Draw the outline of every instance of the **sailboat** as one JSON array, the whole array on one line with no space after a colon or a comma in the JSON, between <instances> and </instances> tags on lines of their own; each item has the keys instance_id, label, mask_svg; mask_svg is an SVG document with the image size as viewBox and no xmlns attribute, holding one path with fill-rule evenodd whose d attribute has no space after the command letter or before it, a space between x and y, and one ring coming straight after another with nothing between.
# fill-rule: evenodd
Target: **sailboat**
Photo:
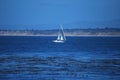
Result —
<instances>
[{"instance_id":1,"label":"sailboat","mask_svg":"<svg viewBox=\"0 0 120 80\"><path fill-rule=\"evenodd\" d=\"M62 25L61 24L58 34L57 39L52 42L60 43L64 43L66 41L66 37L65 37Z\"/></svg>"}]
</instances>

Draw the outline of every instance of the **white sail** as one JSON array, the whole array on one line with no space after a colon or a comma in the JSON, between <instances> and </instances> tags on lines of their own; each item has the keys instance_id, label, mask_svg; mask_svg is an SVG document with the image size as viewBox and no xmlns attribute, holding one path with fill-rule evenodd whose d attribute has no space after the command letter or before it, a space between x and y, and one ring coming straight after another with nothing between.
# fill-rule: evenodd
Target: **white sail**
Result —
<instances>
[{"instance_id":1,"label":"white sail","mask_svg":"<svg viewBox=\"0 0 120 80\"><path fill-rule=\"evenodd\" d=\"M59 33L57 39L58 40L60 40L61 37Z\"/></svg>"},{"instance_id":2,"label":"white sail","mask_svg":"<svg viewBox=\"0 0 120 80\"><path fill-rule=\"evenodd\" d=\"M64 42L66 40L62 26L61 25L58 33L58 35L57 40L54 40L54 42Z\"/></svg>"},{"instance_id":3,"label":"white sail","mask_svg":"<svg viewBox=\"0 0 120 80\"><path fill-rule=\"evenodd\" d=\"M61 34L60 40L64 40L63 36Z\"/></svg>"},{"instance_id":4,"label":"white sail","mask_svg":"<svg viewBox=\"0 0 120 80\"><path fill-rule=\"evenodd\" d=\"M61 32L63 40L66 40L63 29L62 25L61 24L61 29L62 31Z\"/></svg>"}]
</instances>

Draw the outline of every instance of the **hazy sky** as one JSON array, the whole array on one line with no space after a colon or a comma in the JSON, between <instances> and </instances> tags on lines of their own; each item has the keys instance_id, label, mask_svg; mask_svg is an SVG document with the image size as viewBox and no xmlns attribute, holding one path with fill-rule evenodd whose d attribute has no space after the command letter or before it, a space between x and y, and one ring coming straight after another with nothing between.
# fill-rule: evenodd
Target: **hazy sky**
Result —
<instances>
[{"instance_id":1,"label":"hazy sky","mask_svg":"<svg viewBox=\"0 0 120 80\"><path fill-rule=\"evenodd\" d=\"M59 24L63 24L63 27L66 28L93 28L100 27L98 28L107 27L116 27L120 28L120 0L0 0L0 29L51 29L58 28Z\"/></svg>"}]
</instances>

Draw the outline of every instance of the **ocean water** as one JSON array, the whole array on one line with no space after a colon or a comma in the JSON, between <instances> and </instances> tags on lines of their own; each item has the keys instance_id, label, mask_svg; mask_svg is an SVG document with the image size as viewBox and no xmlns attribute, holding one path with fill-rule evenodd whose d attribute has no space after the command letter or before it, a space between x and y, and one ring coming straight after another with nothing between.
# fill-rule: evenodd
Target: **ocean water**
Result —
<instances>
[{"instance_id":1,"label":"ocean water","mask_svg":"<svg viewBox=\"0 0 120 80\"><path fill-rule=\"evenodd\" d=\"M40 37L38 36L34 37L30 36L26 37L15 36L11 37L7 36L1 36L0 39L0 80L120 80L120 37L67 37L67 41L64 43L57 43L51 42L57 37Z\"/></svg>"}]
</instances>

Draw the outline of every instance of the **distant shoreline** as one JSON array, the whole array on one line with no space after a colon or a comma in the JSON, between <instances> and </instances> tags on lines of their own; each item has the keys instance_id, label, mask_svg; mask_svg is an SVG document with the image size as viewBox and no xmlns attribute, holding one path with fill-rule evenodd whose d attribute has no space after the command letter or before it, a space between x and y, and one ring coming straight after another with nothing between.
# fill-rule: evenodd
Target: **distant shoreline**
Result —
<instances>
[{"instance_id":1,"label":"distant shoreline","mask_svg":"<svg viewBox=\"0 0 120 80\"><path fill-rule=\"evenodd\" d=\"M111 28L105 28L103 29L64 29L64 32L66 36L70 36L73 37L71 36L76 37L120 37L120 29L118 28L119 29ZM0 30L0 36L57 36L58 34L58 30Z\"/></svg>"},{"instance_id":2,"label":"distant shoreline","mask_svg":"<svg viewBox=\"0 0 120 80\"><path fill-rule=\"evenodd\" d=\"M120 37L120 35L66 35L66 37ZM18 36L19 38L19 36L23 37L21 36L26 37L30 37L28 36L35 37L57 37L57 35L0 35L0 37L4 36L4 37L9 36L13 37L11 36Z\"/></svg>"}]
</instances>

